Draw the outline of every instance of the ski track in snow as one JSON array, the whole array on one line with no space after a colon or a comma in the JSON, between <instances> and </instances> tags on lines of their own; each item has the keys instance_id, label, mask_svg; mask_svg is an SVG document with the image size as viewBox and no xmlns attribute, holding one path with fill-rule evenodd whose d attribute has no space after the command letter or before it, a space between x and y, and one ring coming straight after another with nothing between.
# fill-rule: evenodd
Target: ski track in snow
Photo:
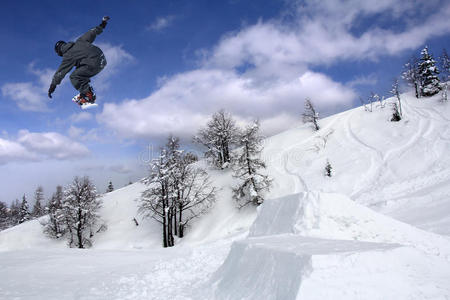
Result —
<instances>
[{"instance_id":1,"label":"ski track in snow","mask_svg":"<svg viewBox=\"0 0 450 300\"><path fill-rule=\"evenodd\" d=\"M390 172L395 176L396 174L395 169L390 167L391 162L397 157L401 156L407 151L415 146L421 138L429 136L434 132L435 128L431 120L429 114L420 111L406 102L403 105L404 114L407 115L411 113L418 117L409 122L418 122L418 130L403 144L397 147L392 148L384 153L380 150L362 141L351 128L351 119L354 112L347 117L346 122L347 136L353 141L368 149L372 152L371 159L371 166L368 172L372 174L365 177L363 187L350 195L354 199L358 199L363 193L368 193L377 186L385 185L387 183L382 181L383 174Z\"/></svg>"}]
</instances>

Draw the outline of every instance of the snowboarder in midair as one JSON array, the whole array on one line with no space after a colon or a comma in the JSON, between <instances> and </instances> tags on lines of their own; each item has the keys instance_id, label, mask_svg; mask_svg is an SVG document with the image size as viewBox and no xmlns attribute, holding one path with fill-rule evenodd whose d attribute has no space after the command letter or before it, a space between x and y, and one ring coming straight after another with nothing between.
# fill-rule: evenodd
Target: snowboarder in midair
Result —
<instances>
[{"instance_id":1,"label":"snowboarder in midair","mask_svg":"<svg viewBox=\"0 0 450 300\"><path fill-rule=\"evenodd\" d=\"M52 94L68 72L74 67L77 67L70 76L71 82L75 89L79 90L79 94L72 99L80 105L95 102L96 96L93 89L90 85L90 78L94 76L104 69L107 63L104 55L101 49L92 44L97 36L102 32L110 18L106 15L102 20L101 24L91 29L74 42L70 42L58 41L55 45L55 52L63 58L62 62L55 74L54 74L52 82L48 91L48 96L52 99Z\"/></svg>"}]
</instances>

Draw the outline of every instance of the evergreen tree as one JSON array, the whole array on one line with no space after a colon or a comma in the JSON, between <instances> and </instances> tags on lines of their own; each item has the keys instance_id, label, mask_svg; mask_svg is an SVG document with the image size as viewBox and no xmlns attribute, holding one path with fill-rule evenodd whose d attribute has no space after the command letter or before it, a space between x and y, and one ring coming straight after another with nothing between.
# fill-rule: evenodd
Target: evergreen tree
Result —
<instances>
[{"instance_id":1,"label":"evergreen tree","mask_svg":"<svg viewBox=\"0 0 450 300\"><path fill-rule=\"evenodd\" d=\"M107 188L106 193L108 193L114 191L114 187L111 181L110 181Z\"/></svg>"},{"instance_id":2,"label":"evergreen tree","mask_svg":"<svg viewBox=\"0 0 450 300\"><path fill-rule=\"evenodd\" d=\"M445 103L446 102L448 101L448 90L449 84L450 83L446 82L443 84L442 93L441 102Z\"/></svg>"},{"instance_id":3,"label":"evergreen tree","mask_svg":"<svg viewBox=\"0 0 450 300\"><path fill-rule=\"evenodd\" d=\"M415 57L414 56L404 65L404 69L402 75L403 80L409 85L413 87L414 87L415 93L416 98L419 98L421 94L421 77L419 71L419 60Z\"/></svg>"},{"instance_id":4,"label":"evergreen tree","mask_svg":"<svg viewBox=\"0 0 450 300\"><path fill-rule=\"evenodd\" d=\"M196 137L194 137L194 142L198 143L206 147L205 157L209 159L212 164L217 167L222 169L228 167L232 159L230 149L235 145L238 132L238 129L231 115L223 110L218 111L220 112L215 113L207 124L206 128L201 129Z\"/></svg>"},{"instance_id":5,"label":"evergreen tree","mask_svg":"<svg viewBox=\"0 0 450 300\"><path fill-rule=\"evenodd\" d=\"M329 161L327 159L327 162L325 168L325 176L332 177L332 169L333 169Z\"/></svg>"},{"instance_id":6,"label":"evergreen tree","mask_svg":"<svg viewBox=\"0 0 450 300\"><path fill-rule=\"evenodd\" d=\"M402 118L402 110L400 94L399 89L399 84L397 79L395 79L393 84L392 87L391 94L392 94L396 97L397 101L397 102L392 104L393 114L391 120L392 121L396 122L401 120Z\"/></svg>"},{"instance_id":7,"label":"evergreen tree","mask_svg":"<svg viewBox=\"0 0 450 300\"><path fill-rule=\"evenodd\" d=\"M441 68L442 81L446 82L450 80L450 59L446 51L444 48L442 54L440 58Z\"/></svg>"},{"instance_id":8,"label":"evergreen tree","mask_svg":"<svg viewBox=\"0 0 450 300\"><path fill-rule=\"evenodd\" d=\"M319 114L314 107L313 104L309 98L305 99L305 109L303 113L302 112L303 122L306 123L312 123L316 131L320 129L319 125L318 124Z\"/></svg>"},{"instance_id":9,"label":"evergreen tree","mask_svg":"<svg viewBox=\"0 0 450 300\"><path fill-rule=\"evenodd\" d=\"M20 203L18 199L15 200L15 201L11 203L9 211L9 226L14 226L18 224L19 224L20 218L21 203Z\"/></svg>"},{"instance_id":10,"label":"evergreen tree","mask_svg":"<svg viewBox=\"0 0 450 300\"><path fill-rule=\"evenodd\" d=\"M238 178L240 182L238 186L233 189L233 197L238 203L239 207L243 207L249 204L259 205L262 204L264 200L263 193L269 190L271 181L267 176L262 174L261 171L266 167L264 162L259 158L262 150L262 138L259 134L259 123L256 121L245 129L239 138L240 153L239 157L234 166L234 177Z\"/></svg>"},{"instance_id":11,"label":"evergreen tree","mask_svg":"<svg viewBox=\"0 0 450 300\"><path fill-rule=\"evenodd\" d=\"M4 202L0 201L0 231L9 227L10 223L10 218L8 206Z\"/></svg>"},{"instance_id":12,"label":"evergreen tree","mask_svg":"<svg viewBox=\"0 0 450 300\"><path fill-rule=\"evenodd\" d=\"M29 207L25 194L22 199L22 202L20 206L19 214L18 219L19 219L18 223L20 224L29 220L30 220L31 215L29 209Z\"/></svg>"},{"instance_id":13,"label":"evergreen tree","mask_svg":"<svg viewBox=\"0 0 450 300\"><path fill-rule=\"evenodd\" d=\"M62 208L69 237L69 246L74 247L83 248L90 247L92 243L91 239L94 235L95 227L99 220L98 212L101 207L101 199L97 193L94 185L88 177L75 177L72 183L64 191L64 199L62 204Z\"/></svg>"},{"instance_id":14,"label":"evergreen tree","mask_svg":"<svg viewBox=\"0 0 450 300\"><path fill-rule=\"evenodd\" d=\"M421 92L422 96L430 97L436 94L440 91L440 81L438 77L439 72L436 66L436 63L432 56L428 51L428 47L425 47L421 53L422 56L419 65L419 73L421 77Z\"/></svg>"},{"instance_id":15,"label":"evergreen tree","mask_svg":"<svg viewBox=\"0 0 450 300\"><path fill-rule=\"evenodd\" d=\"M44 199L43 188L40 186L36 189L35 194L35 203L33 207L32 214L33 218L38 218L44 215L45 214L45 210L42 205L42 203Z\"/></svg>"}]
</instances>

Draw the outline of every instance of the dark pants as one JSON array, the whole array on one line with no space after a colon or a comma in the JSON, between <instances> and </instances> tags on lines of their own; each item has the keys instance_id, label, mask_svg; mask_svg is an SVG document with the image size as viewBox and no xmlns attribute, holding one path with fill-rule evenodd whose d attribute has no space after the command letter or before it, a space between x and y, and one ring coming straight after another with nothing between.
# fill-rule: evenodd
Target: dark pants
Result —
<instances>
[{"instance_id":1,"label":"dark pants","mask_svg":"<svg viewBox=\"0 0 450 300\"><path fill-rule=\"evenodd\" d=\"M97 59L93 61L95 62L89 65L82 65L78 67L74 70L70 76L70 79L73 86L82 94L86 93L90 88L90 78L94 76L104 69L103 68L106 66L106 60L103 54Z\"/></svg>"}]
</instances>

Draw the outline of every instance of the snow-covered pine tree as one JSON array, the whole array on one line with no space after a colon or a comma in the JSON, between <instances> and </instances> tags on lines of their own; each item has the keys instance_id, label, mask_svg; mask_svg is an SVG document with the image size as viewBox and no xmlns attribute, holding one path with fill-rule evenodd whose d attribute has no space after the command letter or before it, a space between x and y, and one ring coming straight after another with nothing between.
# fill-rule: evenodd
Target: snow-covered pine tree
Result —
<instances>
[{"instance_id":1,"label":"snow-covered pine tree","mask_svg":"<svg viewBox=\"0 0 450 300\"><path fill-rule=\"evenodd\" d=\"M20 224L29 220L30 220L31 216L29 209L29 206L25 194L22 199L22 202L20 206L19 214L18 219L18 223Z\"/></svg>"},{"instance_id":2,"label":"snow-covered pine tree","mask_svg":"<svg viewBox=\"0 0 450 300\"><path fill-rule=\"evenodd\" d=\"M198 135L194 137L194 142L198 143L206 147L205 157L215 166L222 169L226 168L230 164L232 159L231 154L231 148L235 145L237 136L239 131L231 114L222 109L214 114L213 114L212 118L207 124L205 128L199 130Z\"/></svg>"},{"instance_id":3,"label":"snow-covered pine tree","mask_svg":"<svg viewBox=\"0 0 450 300\"><path fill-rule=\"evenodd\" d=\"M442 81L446 82L450 80L450 59L447 53L446 49L443 49L442 56L441 54L440 61L441 71Z\"/></svg>"},{"instance_id":4,"label":"snow-covered pine tree","mask_svg":"<svg viewBox=\"0 0 450 300\"><path fill-rule=\"evenodd\" d=\"M440 91L440 81L438 76L439 72L437 66L436 68L436 63L432 56L429 52L426 46L421 53L422 56L419 63L419 73L421 77L421 95L428 97L432 96L436 94Z\"/></svg>"},{"instance_id":5,"label":"snow-covered pine tree","mask_svg":"<svg viewBox=\"0 0 450 300\"><path fill-rule=\"evenodd\" d=\"M46 208L46 212L48 215L48 221L41 223L44 227L44 233L48 236L52 238L59 238L63 237L67 230L66 219L64 212L62 208L63 195L62 186L57 186L56 193L53 194Z\"/></svg>"},{"instance_id":6,"label":"snow-covered pine tree","mask_svg":"<svg viewBox=\"0 0 450 300\"><path fill-rule=\"evenodd\" d=\"M97 193L95 187L89 178L85 176L81 178L75 177L72 183L64 191L64 199L62 204L62 208L69 235L69 246L72 247L84 248L92 246L92 237L96 231L95 226L97 225L100 218L98 212L102 204L101 199Z\"/></svg>"},{"instance_id":7,"label":"snow-covered pine tree","mask_svg":"<svg viewBox=\"0 0 450 300\"><path fill-rule=\"evenodd\" d=\"M311 123L313 124L316 131L320 129L319 125L318 124L319 114L314 107L313 103L312 102L309 98L305 98L305 109L303 113L302 114L302 119L304 123Z\"/></svg>"},{"instance_id":8,"label":"snow-covered pine tree","mask_svg":"<svg viewBox=\"0 0 450 300\"><path fill-rule=\"evenodd\" d=\"M325 176L332 177L332 169L333 169L329 161L327 160L325 167Z\"/></svg>"},{"instance_id":9,"label":"snow-covered pine tree","mask_svg":"<svg viewBox=\"0 0 450 300\"><path fill-rule=\"evenodd\" d=\"M442 94L441 99L440 101L444 103L448 101L448 93L449 83L447 82L446 81L443 85L442 90Z\"/></svg>"},{"instance_id":10,"label":"snow-covered pine tree","mask_svg":"<svg viewBox=\"0 0 450 300\"><path fill-rule=\"evenodd\" d=\"M0 231L9 227L9 210L7 204L1 201L0 202Z\"/></svg>"},{"instance_id":11,"label":"snow-covered pine tree","mask_svg":"<svg viewBox=\"0 0 450 300\"><path fill-rule=\"evenodd\" d=\"M421 95L421 77L419 71L419 60L414 56L404 65L403 70L402 77L405 82L409 85L413 87L414 87L415 93L416 98L419 98Z\"/></svg>"},{"instance_id":12,"label":"snow-covered pine tree","mask_svg":"<svg viewBox=\"0 0 450 300\"><path fill-rule=\"evenodd\" d=\"M20 203L18 199L15 199L15 201L11 203L9 211L9 226L14 226L18 224L19 224L20 218L21 203Z\"/></svg>"},{"instance_id":13,"label":"snow-covered pine tree","mask_svg":"<svg viewBox=\"0 0 450 300\"><path fill-rule=\"evenodd\" d=\"M35 193L34 198L35 196L35 203L33 207L32 213L32 217L34 218L38 218L44 215L45 214L45 210L42 204L42 203L44 200L44 195L42 186L40 186L36 189Z\"/></svg>"},{"instance_id":14,"label":"snow-covered pine tree","mask_svg":"<svg viewBox=\"0 0 450 300\"><path fill-rule=\"evenodd\" d=\"M114 191L114 185L113 187L112 181L110 181L107 188L106 193L108 193Z\"/></svg>"},{"instance_id":15,"label":"snow-covered pine tree","mask_svg":"<svg viewBox=\"0 0 450 300\"><path fill-rule=\"evenodd\" d=\"M262 204L264 200L264 192L268 191L270 187L271 181L268 176L262 174L262 170L266 167L264 162L260 158L262 147L262 137L259 133L259 122L257 121L247 127L242 133L239 140L239 156L234 165L234 174L233 176L239 180L239 184L233 190L233 197L237 202L239 207L241 208L249 204L258 205Z\"/></svg>"},{"instance_id":16,"label":"snow-covered pine tree","mask_svg":"<svg viewBox=\"0 0 450 300\"><path fill-rule=\"evenodd\" d=\"M397 100L397 102L392 104L393 114L391 120L392 121L396 122L401 120L403 116L402 111L401 101L399 89L399 83L397 79L395 79L393 84L392 87L391 94L395 96Z\"/></svg>"}]
</instances>

